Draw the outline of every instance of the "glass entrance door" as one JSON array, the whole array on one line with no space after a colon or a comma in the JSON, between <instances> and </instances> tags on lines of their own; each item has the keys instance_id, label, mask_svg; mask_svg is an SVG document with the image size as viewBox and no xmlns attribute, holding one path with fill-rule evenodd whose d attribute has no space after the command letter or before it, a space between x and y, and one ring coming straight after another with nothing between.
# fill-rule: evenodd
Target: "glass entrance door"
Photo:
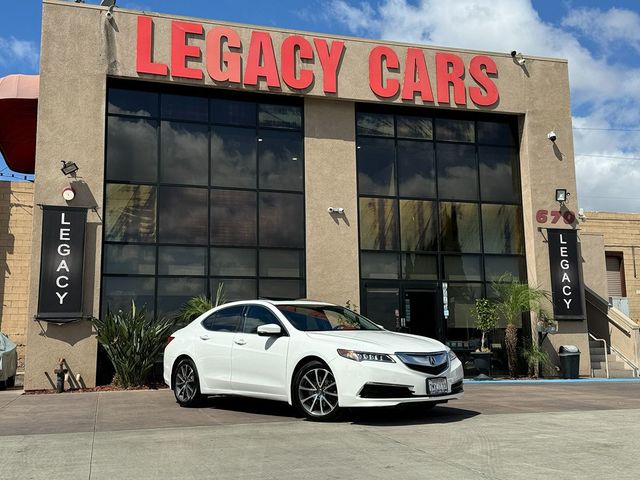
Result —
<instances>
[{"instance_id":1,"label":"glass entrance door","mask_svg":"<svg viewBox=\"0 0 640 480\"><path fill-rule=\"evenodd\" d=\"M400 330L402 326L401 322L400 307L400 287L369 286L365 286L364 298L363 313L370 319L387 330L394 331Z\"/></svg>"},{"instance_id":2,"label":"glass entrance door","mask_svg":"<svg viewBox=\"0 0 640 480\"><path fill-rule=\"evenodd\" d=\"M413 289L405 288L403 293L404 306L404 317L408 332L417 335L425 336L441 340L444 340L444 330L439 312L438 303L438 295L436 290L431 290Z\"/></svg>"}]
</instances>

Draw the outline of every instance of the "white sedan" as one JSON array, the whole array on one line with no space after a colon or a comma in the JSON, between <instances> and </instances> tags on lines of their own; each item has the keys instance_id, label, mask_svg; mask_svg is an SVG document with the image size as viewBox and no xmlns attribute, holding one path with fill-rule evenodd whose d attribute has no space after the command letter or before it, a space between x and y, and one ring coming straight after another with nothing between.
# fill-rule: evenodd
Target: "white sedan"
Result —
<instances>
[{"instance_id":1,"label":"white sedan","mask_svg":"<svg viewBox=\"0 0 640 480\"><path fill-rule=\"evenodd\" d=\"M325 303L305 301L272 301L257 300L225 304L202 315L169 338L164 354L164 380L173 389L177 402L183 406L195 406L205 395L226 394L285 401L294 406L306 417L315 420L332 420L346 407L391 406L403 403L426 402L425 408L463 397L463 370L461 362L448 347L430 338L387 331L366 318L343 307Z\"/></svg>"},{"instance_id":2,"label":"white sedan","mask_svg":"<svg viewBox=\"0 0 640 480\"><path fill-rule=\"evenodd\" d=\"M7 336L0 332L0 390L9 387L13 387L15 384L15 379L17 367L17 359L16 344L11 341Z\"/></svg>"}]
</instances>

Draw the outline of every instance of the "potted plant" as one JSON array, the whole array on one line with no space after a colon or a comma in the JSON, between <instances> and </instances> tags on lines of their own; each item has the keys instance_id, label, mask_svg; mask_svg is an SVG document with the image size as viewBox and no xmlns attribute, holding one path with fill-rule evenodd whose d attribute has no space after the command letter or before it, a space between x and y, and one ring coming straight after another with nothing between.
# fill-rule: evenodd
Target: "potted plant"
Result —
<instances>
[{"instance_id":1,"label":"potted plant","mask_svg":"<svg viewBox=\"0 0 640 480\"><path fill-rule=\"evenodd\" d=\"M480 373L477 378L482 379L486 379L490 378L491 366L491 359L492 353L490 349L486 344L487 333L495 328L497 322L496 311L496 307L492 302L485 298L480 298L475 300L475 305L471 312L474 319L476 328L481 332L481 344L479 349L471 353L474 359L474 365Z\"/></svg>"}]
</instances>

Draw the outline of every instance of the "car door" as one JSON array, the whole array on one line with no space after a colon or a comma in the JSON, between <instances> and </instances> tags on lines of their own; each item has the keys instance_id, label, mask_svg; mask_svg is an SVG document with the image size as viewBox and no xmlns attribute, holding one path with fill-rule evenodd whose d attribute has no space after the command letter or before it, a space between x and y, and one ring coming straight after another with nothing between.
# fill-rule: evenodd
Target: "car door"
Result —
<instances>
[{"instance_id":1,"label":"car door","mask_svg":"<svg viewBox=\"0 0 640 480\"><path fill-rule=\"evenodd\" d=\"M232 347L234 338L241 325L244 306L232 306L217 311L202 321L198 329L196 341L196 363L201 381L205 390L229 391L231 387Z\"/></svg>"},{"instance_id":2,"label":"car door","mask_svg":"<svg viewBox=\"0 0 640 480\"><path fill-rule=\"evenodd\" d=\"M286 370L288 349L290 338L286 331L273 312L264 306L256 305L250 305L245 312L241 331L236 334L233 341L232 356L232 390L249 395L274 398L286 398L287 392ZM258 326L273 323L280 325L283 330L282 336L260 336L257 332Z\"/></svg>"}]
</instances>

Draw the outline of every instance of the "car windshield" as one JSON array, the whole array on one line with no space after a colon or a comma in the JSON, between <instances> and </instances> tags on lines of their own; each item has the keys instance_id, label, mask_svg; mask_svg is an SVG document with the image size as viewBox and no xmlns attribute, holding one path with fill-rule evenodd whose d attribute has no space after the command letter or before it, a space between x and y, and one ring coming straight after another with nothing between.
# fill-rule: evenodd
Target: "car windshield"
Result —
<instances>
[{"instance_id":1,"label":"car windshield","mask_svg":"<svg viewBox=\"0 0 640 480\"><path fill-rule=\"evenodd\" d=\"M382 329L366 318L344 307L329 305L278 305L277 307L295 328L302 331L320 331L343 330L380 330Z\"/></svg>"}]
</instances>

